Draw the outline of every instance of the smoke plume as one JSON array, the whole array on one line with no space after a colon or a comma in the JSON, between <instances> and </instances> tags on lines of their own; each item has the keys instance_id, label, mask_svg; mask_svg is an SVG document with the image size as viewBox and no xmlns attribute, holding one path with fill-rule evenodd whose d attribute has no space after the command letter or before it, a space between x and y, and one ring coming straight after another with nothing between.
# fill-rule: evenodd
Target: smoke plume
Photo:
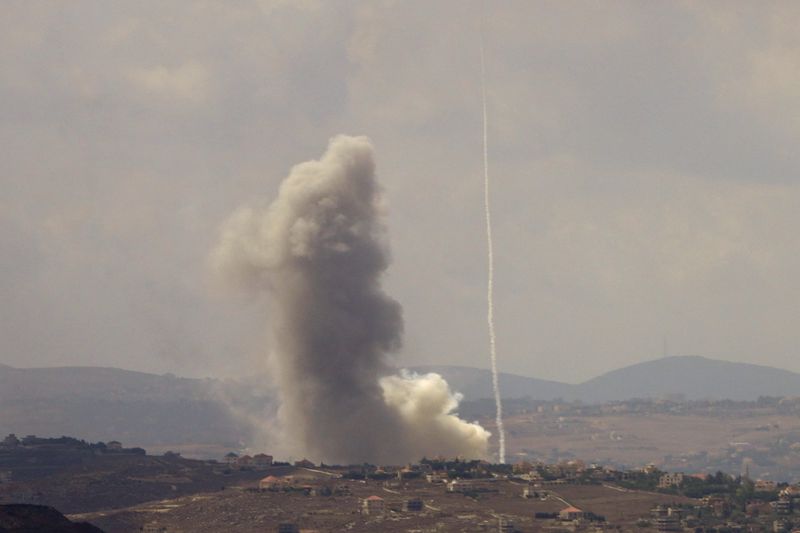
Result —
<instances>
[{"instance_id":1,"label":"smoke plume","mask_svg":"<svg viewBox=\"0 0 800 533\"><path fill-rule=\"evenodd\" d=\"M440 375L393 374L394 366L390 354L400 348L403 325L401 306L382 291L381 278L389 263L380 190L376 180L372 146L367 138L340 136L333 138L321 159L296 165L282 184L277 198L268 208L243 207L234 213L223 228L221 240L213 255L214 265L249 290L268 291L277 311L273 325L275 371L282 398L281 419L297 453L319 460L342 463L400 463L432 455L485 457L489 433L477 424L464 422L454 412L459 400Z\"/></svg>"}]
</instances>

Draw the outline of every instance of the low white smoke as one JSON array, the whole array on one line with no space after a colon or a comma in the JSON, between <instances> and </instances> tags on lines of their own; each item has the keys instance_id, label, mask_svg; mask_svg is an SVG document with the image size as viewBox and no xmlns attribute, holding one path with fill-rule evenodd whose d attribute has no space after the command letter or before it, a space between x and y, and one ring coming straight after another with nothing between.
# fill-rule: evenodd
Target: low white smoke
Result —
<instances>
[{"instance_id":1,"label":"low white smoke","mask_svg":"<svg viewBox=\"0 0 800 533\"><path fill-rule=\"evenodd\" d=\"M364 137L339 136L332 139L322 159L296 165L282 184L277 199L267 207L241 207L223 227L220 241L212 257L215 267L248 290L269 292L277 317L272 326L275 340L274 365L282 402L280 414L285 430L299 454L327 462L350 463L401 463L433 455L480 457L486 456L489 433L477 424L464 422L454 412L460 399L439 375L394 374L390 354L400 347L403 326L401 307L381 289L381 278L389 263L380 190L376 180L372 144Z\"/></svg>"}]
</instances>

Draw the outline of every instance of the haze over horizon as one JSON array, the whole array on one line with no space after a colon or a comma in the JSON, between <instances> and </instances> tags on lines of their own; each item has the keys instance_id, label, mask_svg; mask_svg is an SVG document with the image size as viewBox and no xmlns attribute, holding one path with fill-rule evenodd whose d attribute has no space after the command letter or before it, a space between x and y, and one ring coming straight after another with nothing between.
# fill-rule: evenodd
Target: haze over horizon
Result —
<instances>
[{"instance_id":1,"label":"haze over horizon","mask_svg":"<svg viewBox=\"0 0 800 533\"><path fill-rule=\"evenodd\" d=\"M229 212L271 183L274 193L292 165L315 154L337 133L369 136L375 145L380 180L386 190L392 257L386 288L404 307L405 341L397 365L448 364L487 367L478 31L481 3L254 1L237 4L79 3L70 5L7 2L0 23L0 186L0 363L18 366L96 365L189 376L245 375L262 370L265 302L256 298L244 304L218 291L208 273L208 255ZM800 6L790 3L620 3L602 6L509 2L487 8L485 25L496 278L495 304L500 371L574 383L663 353L691 354L800 371L796 322L800 297L800 155L795 148L800 134L800 41L795 26Z\"/></svg>"}]
</instances>

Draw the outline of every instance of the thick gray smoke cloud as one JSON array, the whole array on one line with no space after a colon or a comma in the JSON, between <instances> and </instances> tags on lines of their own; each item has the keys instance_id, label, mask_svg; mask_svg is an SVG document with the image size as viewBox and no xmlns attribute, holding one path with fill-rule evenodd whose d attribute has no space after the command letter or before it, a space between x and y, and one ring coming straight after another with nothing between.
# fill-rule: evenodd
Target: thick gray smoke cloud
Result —
<instances>
[{"instance_id":1,"label":"thick gray smoke cloud","mask_svg":"<svg viewBox=\"0 0 800 533\"><path fill-rule=\"evenodd\" d=\"M267 208L242 207L225 224L219 245L212 256L216 267L249 289L269 291L278 311L274 324L276 374L282 397L281 417L287 433L298 452L326 462L403 462L437 454L485 457L489 433L478 425L462 421L453 412L460 399L439 375L392 375L394 366L389 354L400 347L403 326L401 306L383 292L380 282L389 262L379 187L376 180L372 146L366 137L339 136L332 139L322 159L296 165L281 186L277 199Z\"/></svg>"}]
</instances>

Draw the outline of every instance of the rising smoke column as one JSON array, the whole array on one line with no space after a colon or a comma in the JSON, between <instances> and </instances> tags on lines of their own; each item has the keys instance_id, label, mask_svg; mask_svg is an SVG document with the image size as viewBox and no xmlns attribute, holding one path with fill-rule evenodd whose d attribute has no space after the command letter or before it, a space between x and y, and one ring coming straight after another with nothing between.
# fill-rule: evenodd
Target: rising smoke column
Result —
<instances>
[{"instance_id":1,"label":"rising smoke column","mask_svg":"<svg viewBox=\"0 0 800 533\"><path fill-rule=\"evenodd\" d=\"M505 434L503 420L501 395L499 385L499 379L497 365L496 340L494 318L494 300L493 296L494 282L494 262L490 199L490 185L488 159L488 120L486 90L485 57L483 35L481 31L480 41L481 85L483 129L483 156L484 178L484 205L487 241L488 280L487 287L487 316L493 391L496 409L496 423L499 441L499 463L505 463Z\"/></svg>"},{"instance_id":2,"label":"rising smoke column","mask_svg":"<svg viewBox=\"0 0 800 533\"><path fill-rule=\"evenodd\" d=\"M296 165L281 186L277 199L267 208L242 207L223 226L220 242L212 256L215 267L251 291L268 291L278 316L272 325L274 336L274 365L281 396L281 420L296 452L329 463L399 463L418 459L424 455L485 457L489 433L478 425L465 422L453 413L460 399L439 375L394 374L390 353L400 348L403 323L400 305L381 290L381 278L389 263L380 192L375 176L372 145L365 137L338 136L332 139L322 159Z\"/></svg>"}]
</instances>

